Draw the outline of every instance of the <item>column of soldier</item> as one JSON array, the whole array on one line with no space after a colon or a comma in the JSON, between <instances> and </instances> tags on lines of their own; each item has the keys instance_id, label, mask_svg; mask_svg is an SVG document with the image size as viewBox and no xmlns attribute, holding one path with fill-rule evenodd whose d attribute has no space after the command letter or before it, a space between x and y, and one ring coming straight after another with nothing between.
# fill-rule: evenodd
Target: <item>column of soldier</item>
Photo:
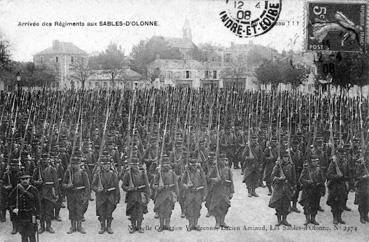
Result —
<instances>
[{"instance_id":1,"label":"column of soldier","mask_svg":"<svg viewBox=\"0 0 369 242\"><path fill-rule=\"evenodd\" d=\"M153 199L155 216L159 221L159 231L173 231L170 220L175 203L179 202L181 209L181 217L188 220L188 231L200 230L198 222L202 202L208 210L207 217L215 216L215 228L228 228L225 219L234 192L234 187L231 167L241 170L249 197L257 197L256 188L267 187L270 198L269 207L276 209L277 225L291 226L286 219L290 212L300 213L297 207L297 201L303 206L306 224L320 225L316 219L317 211L323 211L319 203L328 188L327 204L332 208L333 224L344 224L342 213L350 210L346 205L349 191L355 191L355 202L358 206L361 223L369 222L368 215L369 178L368 167L368 141L369 99L361 96L351 98L342 91L338 94L306 94L295 91L246 91L211 89L168 88L160 90L153 89L106 91L54 91L50 90L1 93L0 141L0 173L1 177L0 220L5 223L8 209L13 227L12 234L19 232L23 241L35 241L35 236L44 232L54 233L51 220L61 221L59 213L66 200L71 226L68 235L75 232L86 233L82 225L94 190L96 197L96 212L100 225L99 234L112 233L113 212L120 201L120 184L125 193L126 213L130 220L129 233L143 233L142 223L149 201Z\"/></svg>"}]
</instances>

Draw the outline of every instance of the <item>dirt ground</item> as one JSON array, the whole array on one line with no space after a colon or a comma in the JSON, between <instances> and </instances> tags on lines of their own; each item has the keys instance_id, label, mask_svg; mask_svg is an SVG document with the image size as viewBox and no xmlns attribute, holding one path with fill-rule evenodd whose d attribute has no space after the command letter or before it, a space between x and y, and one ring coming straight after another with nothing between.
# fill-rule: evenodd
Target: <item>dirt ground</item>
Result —
<instances>
[{"instance_id":1,"label":"dirt ground","mask_svg":"<svg viewBox=\"0 0 369 242\"><path fill-rule=\"evenodd\" d=\"M215 218L205 218L206 210L203 205L199 224L204 230L200 232L194 231L186 232L187 219L180 218L180 208L178 202L173 212L171 224L175 227L175 231L171 232L167 231L161 232L156 231L159 221L154 217L152 200L149 205L149 213L145 215L144 224L145 234L128 234L128 226L129 222L125 214L124 192L121 193L122 197L121 201L114 213L112 228L115 233L111 235L106 233L102 235L97 233L99 226L95 210L95 202L90 202L88 211L85 215L87 221L83 224L88 234L83 235L77 232L70 235L66 234L70 226L67 209L61 211L62 222L53 221L52 226L57 233L53 234L46 232L40 235L40 242L47 242L63 241L72 242L96 242L100 241L119 242L153 241L164 242L183 242L187 241L206 242L251 241L312 241L316 242L323 241L337 242L342 241L369 241L369 224L360 224L357 205L353 205L354 193L349 194L348 206L352 208L353 212L345 212L342 217L346 222L347 226L333 226L330 210L326 203L327 194L320 202L325 212L318 213L317 220L321 225L304 227L304 215L295 213L289 215L288 220L293 226L290 230L283 226L278 229L274 226L276 219L273 209L268 208L267 188L258 188L257 193L261 196L257 198L248 198L246 189L239 170L234 170L235 193L232 201L232 205L226 218L226 223L232 227L228 230L214 230ZM6 242L20 241L20 234L10 235L11 224L7 214L7 222L0 224L0 242Z\"/></svg>"}]
</instances>

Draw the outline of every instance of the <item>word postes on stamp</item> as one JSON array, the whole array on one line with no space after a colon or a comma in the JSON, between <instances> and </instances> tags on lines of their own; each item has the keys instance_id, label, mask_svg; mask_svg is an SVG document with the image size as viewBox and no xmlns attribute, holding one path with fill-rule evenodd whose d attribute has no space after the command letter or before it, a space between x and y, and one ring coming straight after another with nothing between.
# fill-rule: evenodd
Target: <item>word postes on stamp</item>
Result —
<instances>
[{"instance_id":1,"label":"word postes on stamp","mask_svg":"<svg viewBox=\"0 0 369 242\"><path fill-rule=\"evenodd\" d=\"M255 37L266 33L274 27L278 20L282 7L282 0L257 1L255 0L226 0L226 9L220 13L220 18L225 27L227 28L237 36L241 38Z\"/></svg>"},{"instance_id":2,"label":"word postes on stamp","mask_svg":"<svg viewBox=\"0 0 369 242\"><path fill-rule=\"evenodd\" d=\"M307 11L306 48L309 51L330 51L353 52L361 52L365 51L366 25L366 17L367 5L364 3L341 3L314 1L316 2L308 2L306 7Z\"/></svg>"}]
</instances>

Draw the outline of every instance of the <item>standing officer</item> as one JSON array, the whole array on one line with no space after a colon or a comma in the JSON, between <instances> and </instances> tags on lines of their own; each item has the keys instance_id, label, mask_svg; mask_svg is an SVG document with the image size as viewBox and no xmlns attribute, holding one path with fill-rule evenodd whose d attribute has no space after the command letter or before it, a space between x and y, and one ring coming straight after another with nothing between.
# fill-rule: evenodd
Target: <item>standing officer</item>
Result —
<instances>
[{"instance_id":1,"label":"standing officer","mask_svg":"<svg viewBox=\"0 0 369 242\"><path fill-rule=\"evenodd\" d=\"M9 206L10 210L15 214L15 221L17 225L18 230L21 236L22 242L36 242L35 235L37 231L37 226L36 219L39 219L40 209L40 200L38 190L34 186L30 185L30 174L25 173L20 176L20 183L13 190L10 194L9 199L10 197Z\"/></svg>"},{"instance_id":2,"label":"standing officer","mask_svg":"<svg viewBox=\"0 0 369 242\"><path fill-rule=\"evenodd\" d=\"M100 222L101 227L98 233L103 234L106 230L109 234L113 234L113 229L112 231L111 224L113 219L112 214L120 200L119 182L117 173L111 168L111 160L110 156L106 155L101 157L100 163L101 165L101 169L97 169L93 175L92 183L91 185L92 189L96 194L96 213Z\"/></svg>"},{"instance_id":3,"label":"standing officer","mask_svg":"<svg viewBox=\"0 0 369 242\"><path fill-rule=\"evenodd\" d=\"M358 210L360 215L360 222L364 224L369 221L368 215L369 209L369 171L368 173L369 166L368 153L363 157L362 157L357 161L356 170L356 191L355 202L358 206Z\"/></svg>"}]
</instances>

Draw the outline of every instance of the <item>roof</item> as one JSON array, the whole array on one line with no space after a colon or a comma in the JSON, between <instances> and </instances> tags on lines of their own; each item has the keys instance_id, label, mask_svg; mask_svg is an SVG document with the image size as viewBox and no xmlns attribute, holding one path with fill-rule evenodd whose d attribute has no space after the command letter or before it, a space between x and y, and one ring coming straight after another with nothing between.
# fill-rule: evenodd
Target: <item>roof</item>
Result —
<instances>
[{"instance_id":1,"label":"roof","mask_svg":"<svg viewBox=\"0 0 369 242\"><path fill-rule=\"evenodd\" d=\"M87 55L87 53L79 48L77 46L70 42L65 42L55 41L54 39L52 46L42 51L35 54L36 55L44 55L63 54L68 54L83 55Z\"/></svg>"},{"instance_id":2,"label":"roof","mask_svg":"<svg viewBox=\"0 0 369 242\"><path fill-rule=\"evenodd\" d=\"M166 42L168 42L169 45L174 48L186 49L190 49L195 47L195 44L189 39L180 38L168 37L163 37Z\"/></svg>"},{"instance_id":3,"label":"roof","mask_svg":"<svg viewBox=\"0 0 369 242\"><path fill-rule=\"evenodd\" d=\"M117 75L116 74L115 80L138 80L142 79L142 75L128 68L126 69L121 69ZM111 80L111 72L108 70L92 70L92 72L88 78L88 80L98 81L99 80L103 81L106 80Z\"/></svg>"},{"instance_id":4,"label":"roof","mask_svg":"<svg viewBox=\"0 0 369 242\"><path fill-rule=\"evenodd\" d=\"M157 59L155 60L149 64L149 66L154 67L164 67L167 69L202 69L204 68L202 64L199 62L195 60L187 60L169 59Z\"/></svg>"}]
</instances>

